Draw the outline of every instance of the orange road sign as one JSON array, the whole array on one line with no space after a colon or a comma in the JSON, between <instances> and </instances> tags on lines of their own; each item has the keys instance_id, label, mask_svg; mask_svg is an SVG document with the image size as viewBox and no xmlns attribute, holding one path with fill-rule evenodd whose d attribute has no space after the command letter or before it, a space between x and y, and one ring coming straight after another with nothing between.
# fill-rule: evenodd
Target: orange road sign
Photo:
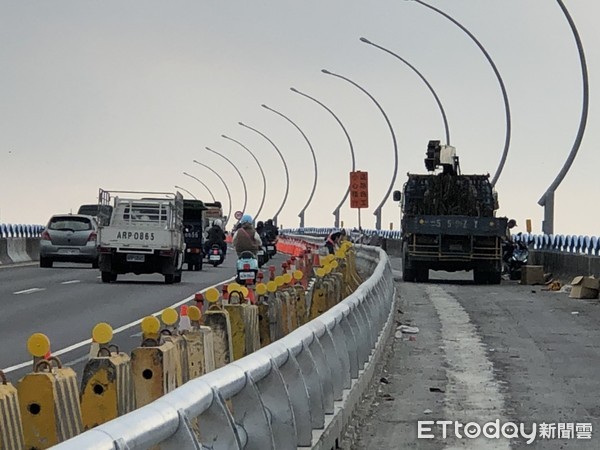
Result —
<instances>
[{"instance_id":1,"label":"orange road sign","mask_svg":"<svg viewBox=\"0 0 600 450\"><path fill-rule=\"evenodd\" d=\"M350 172L350 208L369 208L368 193L368 172L359 171Z\"/></svg>"}]
</instances>

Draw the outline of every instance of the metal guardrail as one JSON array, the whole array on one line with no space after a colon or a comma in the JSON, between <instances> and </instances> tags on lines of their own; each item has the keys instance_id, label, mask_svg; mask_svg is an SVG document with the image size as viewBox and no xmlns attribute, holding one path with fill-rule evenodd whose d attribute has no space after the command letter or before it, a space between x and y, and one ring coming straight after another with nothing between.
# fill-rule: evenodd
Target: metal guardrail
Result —
<instances>
[{"instance_id":1,"label":"metal guardrail","mask_svg":"<svg viewBox=\"0 0 600 450\"><path fill-rule=\"evenodd\" d=\"M374 356L381 352L382 345L392 329L395 293L391 268L387 255L380 248L357 246L357 265L360 271L372 274L354 293L320 316L281 339L235 362L187 383L150 404L53 447L58 450L98 450L147 449L159 444L162 450L201 449L220 449L281 450L308 447L332 448L335 443L331 429L341 430L341 421L348 419L341 402L348 400L349 390L356 387L365 370L372 370Z\"/></svg>"}]
</instances>

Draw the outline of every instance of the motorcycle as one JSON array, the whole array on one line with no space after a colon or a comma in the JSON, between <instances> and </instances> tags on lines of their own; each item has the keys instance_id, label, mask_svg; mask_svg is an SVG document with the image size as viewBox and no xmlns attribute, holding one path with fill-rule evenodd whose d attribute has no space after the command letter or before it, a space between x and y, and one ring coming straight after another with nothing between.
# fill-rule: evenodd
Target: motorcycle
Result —
<instances>
[{"instance_id":1,"label":"motorcycle","mask_svg":"<svg viewBox=\"0 0 600 450\"><path fill-rule=\"evenodd\" d=\"M261 268L266 262L268 262L269 258L269 256L265 246L262 247L261 246L257 252L258 267Z\"/></svg>"},{"instance_id":2,"label":"motorcycle","mask_svg":"<svg viewBox=\"0 0 600 450\"><path fill-rule=\"evenodd\" d=\"M269 257L271 257L275 256L277 252L276 245L276 240L271 240L266 242L266 250Z\"/></svg>"},{"instance_id":3,"label":"motorcycle","mask_svg":"<svg viewBox=\"0 0 600 450\"><path fill-rule=\"evenodd\" d=\"M248 251L243 251L240 255L238 259L236 267L237 271L236 278L236 283L244 285L250 280L250 284L255 284L257 275L259 268L258 259L253 253Z\"/></svg>"},{"instance_id":4,"label":"motorcycle","mask_svg":"<svg viewBox=\"0 0 600 450\"><path fill-rule=\"evenodd\" d=\"M218 244L213 244L210 249L208 255L208 259L209 263L213 265L213 267L216 267L224 262L224 254L221 248Z\"/></svg>"},{"instance_id":5,"label":"motorcycle","mask_svg":"<svg viewBox=\"0 0 600 450\"><path fill-rule=\"evenodd\" d=\"M506 271L508 274L510 280L521 280L521 270L522 266L526 265L528 260L528 254L529 256L527 245L521 241L517 241L515 242L505 244L505 251L504 260Z\"/></svg>"}]
</instances>

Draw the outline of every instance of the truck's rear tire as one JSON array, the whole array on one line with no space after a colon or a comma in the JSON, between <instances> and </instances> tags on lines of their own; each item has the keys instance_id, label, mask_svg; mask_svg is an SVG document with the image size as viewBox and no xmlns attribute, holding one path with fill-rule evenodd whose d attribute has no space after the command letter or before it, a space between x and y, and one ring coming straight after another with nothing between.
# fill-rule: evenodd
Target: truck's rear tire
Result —
<instances>
[{"instance_id":1,"label":"truck's rear tire","mask_svg":"<svg viewBox=\"0 0 600 450\"><path fill-rule=\"evenodd\" d=\"M112 273L107 271L102 271L101 274L101 279L103 283L108 283L114 280L112 278Z\"/></svg>"},{"instance_id":2,"label":"truck's rear tire","mask_svg":"<svg viewBox=\"0 0 600 450\"><path fill-rule=\"evenodd\" d=\"M490 284L497 285L501 283L502 277L502 272L500 271L494 271L489 273L488 279L488 283Z\"/></svg>"},{"instance_id":3,"label":"truck's rear tire","mask_svg":"<svg viewBox=\"0 0 600 450\"><path fill-rule=\"evenodd\" d=\"M182 272L181 270L175 274L174 277L174 283L180 283L182 280Z\"/></svg>"},{"instance_id":4,"label":"truck's rear tire","mask_svg":"<svg viewBox=\"0 0 600 450\"><path fill-rule=\"evenodd\" d=\"M403 267L402 276L403 274L403 281L408 282L414 282L415 280L415 274L414 270L413 270Z\"/></svg>"},{"instance_id":5,"label":"truck's rear tire","mask_svg":"<svg viewBox=\"0 0 600 450\"><path fill-rule=\"evenodd\" d=\"M420 283L428 282L429 280L429 269L427 268L417 268L415 271L415 278L417 282L422 282Z\"/></svg>"},{"instance_id":6,"label":"truck's rear tire","mask_svg":"<svg viewBox=\"0 0 600 450\"><path fill-rule=\"evenodd\" d=\"M173 274L165 274L164 276L164 280L165 284L173 284L175 280L175 275Z\"/></svg>"}]
</instances>

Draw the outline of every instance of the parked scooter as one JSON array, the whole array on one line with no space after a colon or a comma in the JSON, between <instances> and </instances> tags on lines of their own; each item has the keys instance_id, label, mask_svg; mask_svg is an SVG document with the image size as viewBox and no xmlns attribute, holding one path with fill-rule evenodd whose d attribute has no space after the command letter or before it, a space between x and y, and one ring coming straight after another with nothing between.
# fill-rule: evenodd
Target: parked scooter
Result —
<instances>
[{"instance_id":1,"label":"parked scooter","mask_svg":"<svg viewBox=\"0 0 600 450\"><path fill-rule=\"evenodd\" d=\"M250 284L255 284L259 268L258 259L252 252L248 251L243 251L240 255L237 262L237 269L236 282L243 285L250 281Z\"/></svg>"},{"instance_id":2,"label":"parked scooter","mask_svg":"<svg viewBox=\"0 0 600 450\"><path fill-rule=\"evenodd\" d=\"M209 263L213 265L213 267L217 267L219 265L223 263L225 257L223 252L221 248L218 244L213 244L210 249L208 255L208 259Z\"/></svg>"},{"instance_id":3,"label":"parked scooter","mask_svg":"<svg viewBox=\"0 0 600 450\"><path fill-rule=\"evenodd\" d=\"M510 280L521 280L521 267L527 264L529 252L527 246L524 242L520 240L512 243L508 242L504 244L504 255L503 260L505 264L505 269L509 276Z\"/></svg>"}]
</instances>

